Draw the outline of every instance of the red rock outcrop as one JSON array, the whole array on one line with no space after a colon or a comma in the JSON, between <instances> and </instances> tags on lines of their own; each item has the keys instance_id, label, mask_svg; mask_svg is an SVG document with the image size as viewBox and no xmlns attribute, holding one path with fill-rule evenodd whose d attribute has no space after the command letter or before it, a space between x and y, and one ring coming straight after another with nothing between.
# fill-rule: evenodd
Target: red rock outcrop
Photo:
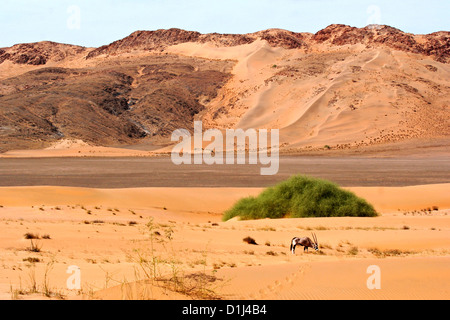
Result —
<instances>
[{"instance_id":1,"label":"red rock outcrop","mask_svg":"<svg viewBox=\"0 0 450 320\"><path fill-rule=\"evenodd\" d=\"M369 46L382 45L396 50L431 56L438 61L446 63L449 61L450 53L450 32L446 32L442 31L423 36L410 34L389 26L379 25L373 25L362 28L351 27L346 25L334 24L316 33L312 38L313 41L319 43L326 43L337 46L347 45L362 44Z\"/></svg>"},{"instance_id":2,"label":"red rock outcrop","mask_svg":"<svg viewBox=\"0 0 450 320\"><path fill-rule=\"evenodd\" d=\"M189 42L210 43L219 47L229 47L252 43L259 39L267 41L273 47L282 47L288 49L296 49L313 47L317 44L328 44L332 46L338 46L362 44L368 46L384 46L397 50L430 56L438 61L446 63L450 61L450 32L442 31L426 35L414 35L389 26L381 25L371 25L364 28L358 28L340 24L333 24L313 35L305 33L300 33L279 29L270 29L258 32L246 34L222 34L216 33L204 34L194 31L188 31L175 28L152 31L137 31L122 39L92 50L85 57L89 59L103 54L116 55L136 50L157 51L163 50L169 46ZM41 65L45 64L50 60L59 61L72 54L77 54L86 50L86 48L49 42L38 42L40 43L22 44L16 45L10 48L0 48L0 63L9 60L18 64Z\"/></svg>"},{"instance_id":3,"label":"red rock outcrop","mask_svg":"<svg viewBox=\"0 0 450 320\"><path fill-rule=\"evenodd\" d=\"M39 65L44 65L49 61L59 61L63 60L69 56L82 53L86 48L78 46L56 43L55 42L43 41L44 42L22 44L18 44L8 48L0 49L0 64L7 60L11 61L18 64Z\"/></svg>"}]
</instances>

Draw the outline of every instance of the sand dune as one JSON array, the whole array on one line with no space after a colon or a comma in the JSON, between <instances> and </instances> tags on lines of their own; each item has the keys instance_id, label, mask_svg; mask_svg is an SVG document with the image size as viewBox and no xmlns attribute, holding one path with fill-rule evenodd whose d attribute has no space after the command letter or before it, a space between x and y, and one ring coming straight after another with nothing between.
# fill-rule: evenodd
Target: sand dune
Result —
<instances>
[{"instance_id":1,"label":"sand dune","mask_svg":"<svg viewBox=\"0 0 450 320\"><path fill-rule=\"evenodd\" d=\"M427 109L417 108L424 103L423 98L426 94L429 103L439 105L446 99L444 87L450 71L447 65L440 65L437 74L424 74L419 69L427 64L435 66L435 62L425 59L420 62L421 66L413 67L417 62L414 57L401 52L385 48L364 48L359 45L342 48L324 48L311 54L301 51L270 47L264 40L245 45L223 48L197 43L187 43L171 46L167 50L172 53L205 58L234 59L237 63L233 70L234 77L221 89L216 99L210 102L202 117L207 126L217 128L232 127L245 128L281 128L281 143L292 148L321 148L325 145L341 148L366 146L382 143L389 143L433 134L426 123L436 116ZM406 83L405 72L413 74L420 80ZM433 94L427 86L435 82ZM417 112L422 113L421 119L415 119ZM439 128L446 122L441 118ZM404 100L410 92L416 93ZM440 135L447 131L443 126Z\"/></svg>"},{"instance_id":2,"label":"sand dune","mask_svg":"<svg viewBox=\"0 0 450 320\"><path fill-rule=\"evenodd\" d=\"M49 187L32 187L0 188L0 198L2 270L0 277L0 299L41 299L45 270L49 268L51 297L63 297L71 299L185 299L200 298L184 291L176 292L164 286L162 282L149 282L136 260L138 252L145 255L149 254L151 232L157 231L154 253L164 261L158 264L160 278L168 277L175 266L179 276L195 288L203 276L215 296L228 299L449 299L448 276L450 219L449 221L448 184L398 188L349 188L373 203L382 215L375 218L316 218L221 222L222 213L240 197L258 194L262 189L224 188L154 188L117 190ZM308 235L315 231L319 240L321 252L304 253L300 248L294 256L289 251L289 240L295 236ZM71 291L66 288L67 268L71 265L78 266L82 272L82 291ZM382 290L368 290L366 284L368 266L376 264L381 268ZM35 240L42 247L40 252L29 252L30 240L23 239L25 233L48 235L50 239ZM37 293L30 293L30 277L33 273L37 283ZM248 236L254 238L259 245L249 245L241 240ZM439 206L438 210L420 211L430 205ZM145 225L153 220L150 233ZM38 262L29 262L33 258Z\"/></svg>"},{"instance_id":3,"label":"sand dune","mask_svg":"<svg viewBox=\"0 0 450 320\"><path fill-rule=\"evenodd\" d=\"M0 205L13 206L65 205L85 204L90 205L105 205L126 207L169 208L173 211L181 212L222 213L233 205L240 198L257 195L264 189L260 188L138 188L116 189L97 189L62 187L2 187L0 195ZM443 209L450 209L450 200L447 196L450 189L450 184L431 185L400 187L352 187L346 188L373 204L377 211L382 212L409 211L426 209L436 207Z\"/></svg>"}]
</instances>

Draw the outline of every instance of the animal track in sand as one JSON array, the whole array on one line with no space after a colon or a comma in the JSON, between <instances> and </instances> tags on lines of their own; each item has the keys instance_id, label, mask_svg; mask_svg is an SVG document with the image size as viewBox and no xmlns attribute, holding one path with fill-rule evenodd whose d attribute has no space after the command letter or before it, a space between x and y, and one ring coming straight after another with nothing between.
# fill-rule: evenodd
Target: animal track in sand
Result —
<instances>
[{"instance_id":1,"label":"animal track in sand","mask_svg":"<svg viewBox=\"0 0 450 320\"><path fill-rule=\"evenodd\" d=\"M294 285L298 283L305 274L311 267L308 263L299 267L296 271L285 277L281 279L277 280L261 289L259 289L257 293L253 293L249 295L249 299L262 299L260 300L269 299L273 299L279 295L283 291L290 290Z\"/></svg>"}]
</instances>

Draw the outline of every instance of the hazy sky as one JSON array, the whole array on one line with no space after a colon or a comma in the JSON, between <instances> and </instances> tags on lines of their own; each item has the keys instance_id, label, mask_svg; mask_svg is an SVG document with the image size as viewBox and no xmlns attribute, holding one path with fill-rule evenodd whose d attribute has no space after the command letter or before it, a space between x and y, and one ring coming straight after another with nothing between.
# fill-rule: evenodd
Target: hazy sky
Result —
<instances>
[{"instance_id":1,"label":"hazy sky","mask_svg":"<svg viewBox=\"0 0 450 320\"><path fill-rule=\"evenodd\" d=\"M387 24L407 32L424 34L443 30L450 31L450 0L407 0L403 1L383 0L344 0L340 1L322 0L228 0L224 1L212 0L131 0L126 1L112 0L0 0L0 48L19 43L47 40L58 42L97 47L122 38L137 30L153 30L174 27L206 33L214 32L223 33L248 33L270 28L281 28L299 32L316 32L334 22L358 27L362 27L372 23Z\"/></svg>"}]
</instances>

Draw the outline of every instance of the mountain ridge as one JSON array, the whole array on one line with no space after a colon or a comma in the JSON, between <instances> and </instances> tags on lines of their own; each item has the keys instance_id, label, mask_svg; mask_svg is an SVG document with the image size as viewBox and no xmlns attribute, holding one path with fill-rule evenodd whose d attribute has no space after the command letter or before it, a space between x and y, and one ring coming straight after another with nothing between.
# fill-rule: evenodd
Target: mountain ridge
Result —
<instances>
[{"instance_id":1,"label":"mountain ridge","mask_svg":"<svg viewBox=\"0 0 450 320\"><path fill-rule=\"evenodd\" d=\"M98 48L88 48L46 41L0 49L0 150L46 146L63 138L80 139L92 144L107 146L133 145L137 143L169 144L171 131L180 128L192 130L193 120L202 120L205 128L279 128L281 133L280 142L284 148L308 150L320 148L326 145L332 148L359 148L370 145L420 139L446 138L450 135L448 123L450 99L449 32L442 31L424 35L412 35L392 27L373 25L362 28L336 24L314 33L298 33L281 29L270 29L244 35L211 33L205 34L173 28L153 31L137 31L122 39Z\"/></svg>"},{"instance_id":2,"label":"mountain ridge","mask_svg":"<svg viewBox=\"0 0 450 320\"><path fill-rule=\"evenodd\" d=\"M374 45L385 45L393 49L430 56L441 62L448 63L450 55L450 31L439 31L424 35L407 33L393 27L385 25L370 25L363 28L352 27L344 24L333 24L313 34L306 32L295 32L283 29L268 29L252 33L242 34L231 34L209 33L205 34L195 31L189 31L177 28L161 29L151 31L141 30L133 32L128 36L97 48L88 48L81 46L45 41L33 43L17 44L8 48L0 48L0 64L7 59L19 64L42 65L56 56L60 59L64 59L66 52L65 48L73 49L77 53L86 52L86 60L104 54L117 54L134 49L141 49L151 51L163 50L169 46L189 42L212 43L218 46L235 46L252 43L258 39L265 40L273 47L280 47L291 49L307 48L316 44L326 43L337 46L357 44Z\"/></svg>"}]
</instances>

